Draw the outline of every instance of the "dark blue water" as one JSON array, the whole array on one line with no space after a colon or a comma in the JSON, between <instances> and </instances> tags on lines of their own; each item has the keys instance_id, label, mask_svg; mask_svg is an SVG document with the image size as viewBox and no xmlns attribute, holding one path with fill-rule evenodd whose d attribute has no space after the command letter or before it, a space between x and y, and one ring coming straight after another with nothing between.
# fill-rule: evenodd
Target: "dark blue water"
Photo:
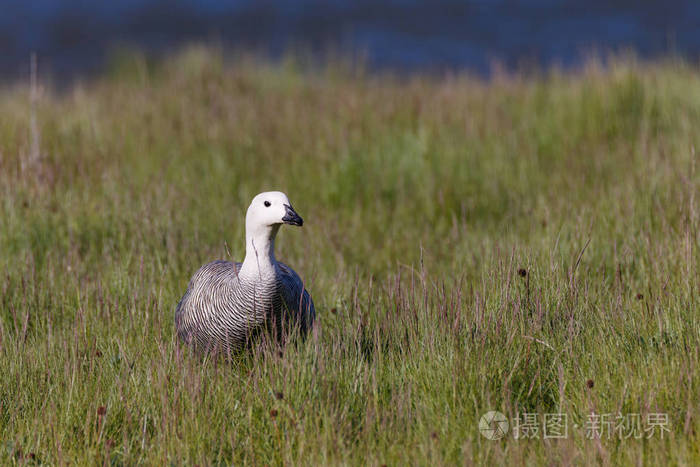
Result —
<instances>
[{"instance_id":1,"label":"dark blue water","mask_svg":"<svg viewBox=\"0 0 700 467\"><path fill-rule=\"evenodd\" d=\"M57 0L12 1L0 0L0 78L13 79L26 77L31 51L38 53L41 74L50 74L59 80L99 72L111 50L118 46L140 47L155 56L172 51L189 42L214 42L231 50L246 49L276 57L293 47L301 47L321 55L330 50L342 55L363 56L371 67L404 70L467 69L478 74L487 74L495 60L511 69L526 66L577 65L593 51L600 53L631 50L643 58L656 58L670 53L695 60L700 56L700 1L598 0L488 0L464 2L451 0L427 2L404 0L385 1L315 0L290 1L138 0L99 1Z\"/></svg>"}]
</instances>

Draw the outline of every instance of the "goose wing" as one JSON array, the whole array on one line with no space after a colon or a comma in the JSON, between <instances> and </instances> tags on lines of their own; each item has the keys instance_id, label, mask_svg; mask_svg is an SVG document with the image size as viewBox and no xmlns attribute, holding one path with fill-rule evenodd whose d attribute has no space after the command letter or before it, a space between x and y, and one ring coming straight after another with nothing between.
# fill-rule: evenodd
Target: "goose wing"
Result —
<instances>
[{"instance_id":1,"label":"goose wing","mask_svg":"<svg viewBox=\"0 0 700 467\"><path fill-rule=\"evenodd\" d=\"M299 322L302 333L306 333L311 327L315 318L315 309L313 301L304 283L296 272L290 267L283 263L278 262L279 270L279 277L281 288L281 294L287 308Z\"/></svg>"}]
</instances>

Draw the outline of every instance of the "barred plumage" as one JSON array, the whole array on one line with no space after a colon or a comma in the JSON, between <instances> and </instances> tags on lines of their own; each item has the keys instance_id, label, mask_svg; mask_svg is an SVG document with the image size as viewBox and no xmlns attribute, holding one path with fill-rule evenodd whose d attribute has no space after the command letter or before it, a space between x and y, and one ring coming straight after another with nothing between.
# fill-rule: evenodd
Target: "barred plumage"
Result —
<instances>
[{"instance_id":1,"label":"barred plumage","mask_svg":"<svg viewBox=\"0 0 700 467\"><path fill-rule=\"evenodd\" d=\"M259 194L251 204L246 217L246 233L247 241L246 258L242 264L225 261L215 261L202 266L193 276L185 293L176 308L175 321L178 335L184 342L208 351L215 350L229 352L241 350L258 333L264 330L272 331L278 337L295 325L304 336L311 326L316 315L313 302L302 281L292 269L274 258L274 239L281 222L300 226L303 221L294 211L285 195L279 191ZM275 203L284 206L284 217L269 209Z\"/></svg>"}]
</instances>

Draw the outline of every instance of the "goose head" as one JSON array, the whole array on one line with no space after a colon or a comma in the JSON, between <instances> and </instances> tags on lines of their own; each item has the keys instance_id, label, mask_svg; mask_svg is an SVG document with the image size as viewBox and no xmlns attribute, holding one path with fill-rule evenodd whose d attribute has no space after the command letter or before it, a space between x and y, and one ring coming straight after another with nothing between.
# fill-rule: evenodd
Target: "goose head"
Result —
<instances>
[{"instance_id":1,"label":"goose head","mask_svg":"<svg viewBox=\"0 0 700 467\"><path fill-rule=\"evenodd\" d=\"M246 229L253 231L264 229L277 228L282 224L286 224L298 226L303 226L303 220L293 208L286 194L278 191L262 192L254 197L247 211L246 218Z\"/></svg>"}]
</instances>

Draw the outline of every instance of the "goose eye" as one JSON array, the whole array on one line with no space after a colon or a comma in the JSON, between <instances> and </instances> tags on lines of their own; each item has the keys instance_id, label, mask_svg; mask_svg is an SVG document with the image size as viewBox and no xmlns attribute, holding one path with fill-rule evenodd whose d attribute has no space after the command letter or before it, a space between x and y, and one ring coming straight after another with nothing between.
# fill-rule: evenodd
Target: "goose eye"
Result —
<instances>
[{"instance_id":1,"label":"goose eye","mask_svg":"<svg viewBox=\"0 0 700 467\"><path fill-rule=\"evenodd\" d=\"M271 203L269 201L265 201L264 203L265 207L270 207Z\"/></svg>"}]
</instances>

